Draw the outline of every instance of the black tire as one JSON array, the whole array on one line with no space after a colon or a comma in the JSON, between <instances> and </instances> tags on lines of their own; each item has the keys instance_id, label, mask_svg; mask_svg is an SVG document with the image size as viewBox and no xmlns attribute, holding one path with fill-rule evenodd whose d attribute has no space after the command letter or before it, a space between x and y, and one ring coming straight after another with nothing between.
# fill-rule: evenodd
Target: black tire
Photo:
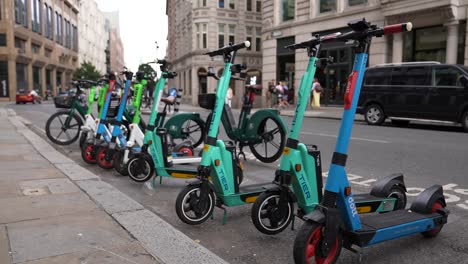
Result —
<instances>
[{"instance_id":1,"label":"black tire","mask_svg":"<svg viewBox=\"0 0 468 264\"><path fill-rule=\"evenodd\" d=\"M444 225L443 223L441 226L425 232L420 233L425 237L428 238L433 238L437 236L441 231ZM432 210L431 213L437 213L437 209L445 207L441 201L439 200L436 200L432 206Z\"/></svg>"},{"instance_id":2,"label":"black tire","mask_svg":"<svg viewBox=\"0 0 468 264\"><path fill-rule=\"evenodd\" d=\"M86 143L86 140L88 135L87 133L89 132L84 132L82 131L80 135L79 141L79 145L80 149L82 149L84 144Z\"/></svg>"},{"instance_id":3,"label":"black tire","mask_svg":"<svg viewBox=\"0 0 468 264\"><path fill-rule=\"evenodd\" d=\"M249 147L254 156L259 160L264 163L271 163L277 160L282 154L285 145L286 139L286 132L278 119L270 117L268 117L261 121L257 134L258 137L261 138L259 142L250 143ZM268 149L268 145L272 145L276 150L273 155L269 155ZM265 154L261 154L258 149L259 145L262 150L264 150ZM267 127L269 124L269 120L271 120L274 127ZM277 137L280 141L279 143L274 141Z\"/></svg>"},{"instance_id":4,"label":"black tire","mask_svg":"<svg viewBox=\"0 0 468 264\"><path fill-rule=\"evenodd\" d=\"M205 123L202 121L198 119L188 119L181 123L180 125L181 130L182 128L182 134L183 134L181 138L175 138L173 135L173 141L175 145L177 145L187 140L191 142L193 148L196 148L203 143L205 136Z\"/></svg>"},{"instance_id":5,"label":"black tire","mask_svg":"<svg viewBox=\"0 0 468 264\"><path fill-rule=\"evenodd\" d=\"M209 188L208 201L208 205L200 205L200 194L201 185L189 185L182 190L178 195L176 201L176 212L180 220L187 224L194 225L202 224L204 222L210 217L214 209L215 205L215 197L213 191ZM194 212L194 217L192 217L187 214L189 212ZM186 207L189 206L189 208Z\"/></svg>"},{"instance_id":6,"label":"black tire","mask_svg":"<svg viewBox=\"0 0 468 264\"><path fill-rule=\"evenodd\" d=\"M366 107L364 112L364 116L366 121L369 125L380 125L384 122L385 118L385 114L382 108L377 104L371 104Z\"/></svg>"},{"instance_id":7,"label":"black tire","mask_svg":"<svg viewBox=\"0 0 468 264\"><path fill-rule=\"evenodd\" d=\"M408 120L404 120L392 119L391 122L394 125L399 127L403 127L408 126L408 124L411 122Z\"/></svg>"},{"instance_id":8,"label":"black tire","mask_svg":"<svg viewBox=\"0 0 468 264\"><path fill-rule=\"evenodd\" d=\"M332 264L336 262L340 254L342 246L342 238L340 232L329 254L326 258L323 258L320 249L322 233L323 226L315 222L306 221L299 230L294 242L293 254L294 258L296 264L313 263L328 263ZM313 252L306 252L309 250L313 250ZM313 244L315 246L309 246L309 244ZM312 259L314 261L309 261Z\"/></svg>"},{"instance_id":9,"label":"black tire","mask_svg":"<svg viewBox=\"0 0 468 264\"><path fill-rule=\"evenodd\" d=\"M149 180L150 180L154 173L154 166L152 161L152 157L149 154L145 153L141 153L141 154L133 156L129 161L127 165L128 171L128 176L133 180L137 182L145 182Z\"/></svg>"},{"instance_id":10,"label":"black tire","mask_svg":"<svg viewBox=\"0 0 468 264\"><path fill-rule=\"evenodd\" d=\"M288 199L286 215L281 215L278 202L280 197L280 191L274 191L270 192L263 192L256 200L252 207L251 212L251 218L254 225L259 231L265 234L270 235L274 235L280 233L288 227L294 216L294 206L293 202ZM268 223L264 222L265 218L270 222Z\"/></svg>"},{"instance_id":11,"label":"black tire","mask_svg":"<svg viewBox=\"0 0 468 264\"><path fill-rule=\"evenodd\" d=\"M120 175L124 176L128 176L128 169L127 164L124 164L123 158L124 160L125 149L123 149L118 151L117 151L114 156L114 168ZM130 156L130 153L129 154Z\"/></svg>"},{"instance_id":12,"label":"black tire","mask_svg":"<svg viewBox=\"0 0 468 264\"><path fill-rule=\"evenodd\" d=\"M468 110L466 110L462 116L461 123L463 127L465 132L468 132Z\"/></svg>"},{"instance_id":13,"label":"black tire","mask_svg":"<svg viewBox=\"0 0 468 264\"><path fill-rule=\"evenodd\" d=\"M386 196L389 198L393 198L397 199L396 206L395 204L394 211L398 210L402 210L405 209L407 202L407 198L406 193L403 187L398 185L394 185L389 191L388 195Z\"/></svg>"},{"instance_id":14,"label":"black tire","mask_svg":"<svg viewBox=\"0 0 468 264\"><path fill-rule=\"evenodd\" d=\"M60 111L50 116L46 123L46 127L45 128L47 137L54 143L60 145L67 145L71 144L77 140L80 135L81 126L83 125L82 119L76 114L70 115L69 111ZM61 139L61 135L67 135L66 139ZM70 118L68 125L69 126L65 126L68 118ZM73 133L70 136L69 132Z\"/></svg>"}]
</instances>

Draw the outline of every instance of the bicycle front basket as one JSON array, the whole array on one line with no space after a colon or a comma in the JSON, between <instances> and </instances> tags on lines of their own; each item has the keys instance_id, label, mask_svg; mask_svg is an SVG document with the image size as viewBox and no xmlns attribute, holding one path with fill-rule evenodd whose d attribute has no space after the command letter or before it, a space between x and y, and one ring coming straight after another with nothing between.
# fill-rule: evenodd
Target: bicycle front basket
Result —
<instances>
[{"instance_id":1,"label":"bicycle front basket","mask_svg":"<svg viewBox=\"0 0 468 264\"><path fill-rule=\"evenodd\" d=\"M209 94L199 94L198 97L198 102L199 106L205 109L211 110L214 109L216 98L216 94L212 93L207 93Z\"/></svg>"},{"instance_id":2,"label":"bicycle front basket","mask_svg":"<svg viewBox=\"0 0 468 264\"><path fill-rule=\"evenodd\" d=\"M56 96L54 99L54 103L56 108L67 108L67 109L71 108L73 103L74 97L69 95L59 95L61 96Z\"/></svg>"}]
</instances>

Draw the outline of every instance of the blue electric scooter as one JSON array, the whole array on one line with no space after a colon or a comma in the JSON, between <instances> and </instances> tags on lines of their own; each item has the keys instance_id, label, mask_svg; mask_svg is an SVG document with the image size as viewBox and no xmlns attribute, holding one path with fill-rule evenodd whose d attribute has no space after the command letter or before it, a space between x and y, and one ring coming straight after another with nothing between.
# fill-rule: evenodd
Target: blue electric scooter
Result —
<instances>
[{"instance_id":1,"label":"blue electric scooter","mask_svg":"<svg viewBox=\"0 0 468 264\"><path fill-rule=\"evenodd\" d=\"M327 40L326 42L351 42L355 44L356 56L353 70L349 77L345 97L344 112L335 150L332 160L322 201L310 214L304 216L305 222L299 231L294 243L294 259L296 264L311 263L335 263L343 247L353 252L358 252L351 246L365 247L390 240L419 233L426 237L435 237L447 222L449 211L447 210L442 187L435 184L418 195L409 210L399 210L381 214L359 215L355 203L345 169L347 157L347 152L356 110L368 57L368 53L372 38L411 30L412 24L408 23L379 27L372 25L364 19L348 24L352 31Z\"/></svg>"}]
</instances>

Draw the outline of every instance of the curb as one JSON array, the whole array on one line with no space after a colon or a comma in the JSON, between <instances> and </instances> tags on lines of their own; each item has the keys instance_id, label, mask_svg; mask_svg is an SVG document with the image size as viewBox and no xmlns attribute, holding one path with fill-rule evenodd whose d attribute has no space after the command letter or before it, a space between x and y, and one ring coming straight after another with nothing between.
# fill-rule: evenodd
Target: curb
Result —
<instances>
[{"instance_id":1,"label":"curb","mask_svg":"<svg viewBox=\"0 0 468 264\"><path fill-rule=\"evenodd\" d=\"M36 150L41 155L63 173L84 192L101 208L123 227L126 230L158 261L165 264L180 263L190 263L197 264L211 263L228 264L223 259L194 241L152 212L146 209L140 204L108 183L101 181L100 177L80 166L73 161L58 151L46 141L26 126L31 123L27 120L17 115L13 109L0 109L0 115L6 115L8 119L15 127L17 131L25 137Z\"/></svg>"}]
</instances>

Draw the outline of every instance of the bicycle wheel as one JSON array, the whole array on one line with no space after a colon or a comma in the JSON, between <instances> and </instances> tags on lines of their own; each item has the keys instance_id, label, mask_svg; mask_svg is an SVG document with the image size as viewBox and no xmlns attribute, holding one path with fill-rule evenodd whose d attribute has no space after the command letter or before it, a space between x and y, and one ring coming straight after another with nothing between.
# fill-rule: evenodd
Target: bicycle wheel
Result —
<instances>
[{"instance_id":1,"label":"bicycle wheel","mask_svg":"<svg viewBox=\"0 0 468 264\"><path fill-rule=\"evenodd\" d=\"M270 163L275 161L281 156L283 149L285 145L286 136L286 132L278 120L270 117L263 119L257 131L257 135L260 140L249 144L249 147L255 157L262 162L266 163Z\"/></svg>"},{"instance_id":2,"label":"bicycle wheel","mask_svg":"<svg viewBox=\"0 0 468 264\"><path fill-rule=\"evenodd\" d=\"M62 111L54 114L47 120L45 129L47 137L54 143L60 145L67 145L71 144L77 140L80 134L81 127L83 124L82 120L77 114L66 111Z\"/></svg>"},{"instance_id":3,"label":"bicycle wheel","mask_svg":"<svg viewBox=\"0 0 468 264\"><path fill-rule=\"evenodd\" d=\"M205 129L205 125L202 121L195 119L188 119L181 124L182 136L178 138L173 137L173 142L177 145L185 141L186 140L190 140L193 148L197 148L203 141L204 139Z\"/></svg>"}]
</instances>

